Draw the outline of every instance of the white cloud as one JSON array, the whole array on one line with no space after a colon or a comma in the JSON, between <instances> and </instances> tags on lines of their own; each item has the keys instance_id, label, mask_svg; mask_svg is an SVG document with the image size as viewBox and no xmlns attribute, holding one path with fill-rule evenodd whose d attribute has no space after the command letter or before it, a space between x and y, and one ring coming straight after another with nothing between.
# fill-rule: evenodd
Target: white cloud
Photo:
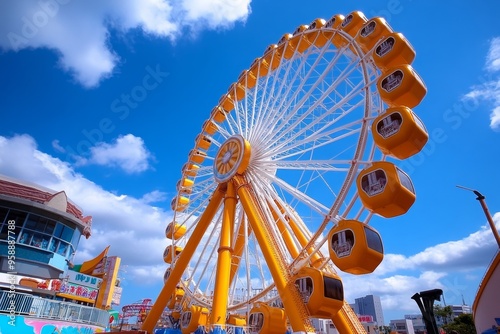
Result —
<instances>
[{"instance_id":1,"label":"white cloud","mask_svg":"<svg viewBox=\"0 0 500 334\"><path fill-rule=\"evenodd\" d=\"M500 70L500 37L495 37L497 38L493 38L490 44L490 48L488 52L486 64L486 67L489 72L495 72Z\"/></svg>"},{"instance_id":2,"label":"white cloud","mask_svg":"<svg viewBox=\"0 0 500 334\"><path fill-rule=\"evenodd\" d=\"M167 196L166 197L167 194L163 192L156 190L153 191L144 195L141 199L142 202L147 203L155 203L160 202L166 200Z\"/></svg>"},{"instance_id":3,"label":"white cloud","mask_svg":"<svg viewBox=\"0 0 500 334\"><path fill-rule=\"evenodd\" d=\"M33 138L27 135L17 135L11 138L0 137L0 173L8 176L40 185L56 191L64 190L70 199L76 203L82 210L85 215L93 215L93 226L92 237L87 240L83 238L80 242L74 263L80 263L96 255L106 247L111 244L110 253L121 257L123 264L128 266L129 270L127 274L135 280L143 277L134 277L141 273L137 268L153 267L164 268L162 253L167 243L164 233L165 227L172 220L171 212L150 205L142 200L124 194L118 195L104 189L73 170L68 164L36 149L36 143Z\"/></svg>"},{"instance_id":4,"label":"white cloud","mask_svg":"<svg viewBox=\"0 0 500 334\"><path fill-rule=\"evenodd\" d=\"M470 99L476 101L482 100L491 102L493 106L490 115L490 127L495 130L500 129L500 78L497 73L500 69L500 36L492 39L488 53L486 58L486 62L485 66L488 76L487 80L482 85L473 86L471 91L464 96L464 99Z\"/></svg>"},{"instance_id":5,"label":"white cloud","mask_svg":"<svg viewBox=\"0 0 500 334\"><path fill-rule=\"evenodd\" d=\"M198 27L201 24L207 25L211 28L222 27L230 27L235 22L247 17L250 12L250 0L234 0L230 1L224 0L185 0L181 2L182 6L186 13L186 19L190 25L198 23Z\"/></svg>"},{"instance_id":6,"label":"white cloud","mask_svg":"<svg viewBox=\"0 0 500 334\"><path fill-rule=\"evenodd\" d=\"M152 157L151 153L146 149L143 139L127 133L127 135L118 137L112 144L101 142L90 148L90 158L79 157L77 160L77 165L85 165L92 164L113 167L121 168L129 174L142 172L150 168L149 161Z\"/></svg>"},{"instance_id":7,"label":"white cloud","mask_svg":"<svg viewBox=\"0 0 500 334\"><path fill-rule=\"evenodd\" d=\"M59 65L65 70L71 73L76 80L85 87L96 87L101 80L112 75L113 71L119 60L119 56L110 47L109 39L111 28L124 34L135 29L140 29L143 33L172 40L176 39L184 29L215 28L226 28L238 21L245 21L250 11L250 0L227 1L223 0L183 0L179 1L169 0L108 0L95 2L64 0L25 0L21 1L0 1L0 49L11 51L33 48L44 48L53 50L59 55Z\"/></svg>"},{"instance_id":8,"label":"white cloud","mask_svg":"<svg viewBox=\"0 0 500 334\"><path fill-rule=\"evenodd\" d=\"M51 144L52 144L52 146L56 151L61 153L65 153L66 151L60 144L59 140L53 140Z\"/></svg>"}]
</instances>

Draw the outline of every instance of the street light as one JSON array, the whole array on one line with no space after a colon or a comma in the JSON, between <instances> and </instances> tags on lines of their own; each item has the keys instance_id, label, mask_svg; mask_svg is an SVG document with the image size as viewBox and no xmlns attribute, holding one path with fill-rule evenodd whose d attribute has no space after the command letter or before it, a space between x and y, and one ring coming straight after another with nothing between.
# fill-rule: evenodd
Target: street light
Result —
<instances>
[{"instance_id":1,"label":"street light","mask_svg":"<svg viewBox=\"0 0 500 334\"><path fill-rule=\"evenodd\" d=\"M456 187L473 192L477 197L476 199L479 201L482 207L491 229L499 247L500 249L500 236L497 230L493 220L484 200L485 198L481 193L476 190L475 190L458 185Z\"/></svg>"}]
</instances>

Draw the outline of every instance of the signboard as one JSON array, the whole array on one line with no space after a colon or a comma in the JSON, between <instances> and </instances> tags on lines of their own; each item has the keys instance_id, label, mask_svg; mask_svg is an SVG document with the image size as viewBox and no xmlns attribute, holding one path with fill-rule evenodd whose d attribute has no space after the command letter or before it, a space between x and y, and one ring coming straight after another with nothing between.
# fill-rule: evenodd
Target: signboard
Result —
<instances>
[{"instance_id":1,"label":"signboard","mask_svg":"<svg viewBox=\"0 0 500 334\"><path fill-rule=\"evenodd\" d=\"M90 299L95 301L97 297L101 283L102 283L102 279L70 270L67 274L66 278L62 282L60 287L59 292L69 295Z\"/></svg>"},{"instance_id":2,"label":"signboard","mask_svg":"<svg viewBox=\"0 0 500 334\"><path fill-rule=\"evenodd\" d=\"M122 287L118 286L115 286L112 298L112 305L120 305L122 292Z\"/></svg>"}]
</instances>

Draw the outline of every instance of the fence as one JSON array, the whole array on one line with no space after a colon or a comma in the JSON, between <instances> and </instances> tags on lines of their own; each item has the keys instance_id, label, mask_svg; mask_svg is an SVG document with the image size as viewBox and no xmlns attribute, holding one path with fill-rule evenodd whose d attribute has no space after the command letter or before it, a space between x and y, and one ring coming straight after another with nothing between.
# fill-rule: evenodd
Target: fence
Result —
<instances>
[{"instance_id":1,"label":"fence","mask_svg":"<svg viewBox=\"0 0 500 334\"><path fill-rule=\"evenodd\" d=\"M30 317L74 322L99 326L104 328L108 326L110 317L107 311L91 307L68 302L53 300L31 295L29 294L0 290L0 313L30 316Z\"/></svg>"}]
</instances>

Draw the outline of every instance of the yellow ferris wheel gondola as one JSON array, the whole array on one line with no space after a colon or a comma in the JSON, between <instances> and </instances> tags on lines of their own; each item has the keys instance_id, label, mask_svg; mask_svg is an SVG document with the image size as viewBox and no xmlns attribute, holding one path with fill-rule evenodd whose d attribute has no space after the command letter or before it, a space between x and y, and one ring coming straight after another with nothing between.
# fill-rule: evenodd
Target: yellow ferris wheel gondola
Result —
<instances>
[{"instance_id":1,"label":"yellow ferris wheel gondola","mask_svg":"<svg viewBox=\"0 0 500 334\"><path fill-rule=\"evenodd\" d=\"M363 25L358 34L356 38L364 52L368 52L379 42L381 38L387 36L393 32L392 28L390 26L384 18L380 17L376 17L369 20Z\"/></svg>"},{"instance_id":2,"label":"yellow ferris wheel gondola","mask_svg":"<svg viewBox=\"0 0 500 334\"><path fill-rule=\"evenodd\" d=\"M382 152L390 156L400 159L406 159L420 152L427 142L429 137L426 129L423 123L411 109L405 106L388 108L385 112L377 117L372 124L372 132L375 142Z\"/></svg>"},{"instance_id":3,"label":"yellow ferris wheel gondola","mask_svg":"<svg viewBox=\"0 0 500 334\"><path fill-rule=\"evenodd\" d=\"M272 307L266 304L262 303L258 303L249 311L249 322L250 332L256 334L284 334L287 330L287 320L286 315L283 309L276 307Z\"/></svg>"},{"instance_id":4,"label":"yellow ferris wheel gondola","mask_svg":"<svg viewBox=\"0 0 500 334\"><path fill-rule=\"evenodd\" d=\"M359 221L353 220L340 220L335 227L330 230L328 237L330 258L336 266L342 271L357 275L371 273L376 269L383 259L383 246L381 238L379 234L375 229Z\"/></svg>"},{"instance_id":5,"label":"yellow ferris wheel gondola","mask_svg":"<svg viewBox=\"0 0 500 334\"><path fill-rule=\"evenodd\" d=\"M425 85L419 76L410 65L400 65L386 69L379 79L378 82L378 86L381 97L388 105L393 106L403 105L412 108L418 105L422 100L426 94L427 90Z\"/></svg>"},{"instance_id":6,"label":"yellow ferris wheel gondola","mask_svg":"<svg viewBox=\"0 0 500 334\"><path fill-rule=\"evenodd\" d=\"M176 240L181 238L186 232L186 226L182 225L179 224L174 221L172 221L172 222L168 224L165 230L165 234L168 239L171 239Z\"/></svg>"},{"instance_id":7,"label":"yellow ferris wheel gondola","mask_svg":"<svg viewBox=\"0 0 500 334\"><path fill-rule=\"evenodd\" d=\"M398 32L394 32L389 34L377 44L372 56L375 63L382 70L393 67L406 64L412 64L416 54L414 49L404 35Z\"/></svg>"},{"instance_id":8,"label":"yellow ferris wheel gondola","mask_svg":"<svg viewBox=\"0 0 500 334\"><path fill-rule=\"evenodd\" d=\"M304 267L294 276L295 284L299 290L302 298L306 304L309 312L312 317L321 318L330 318L340 310L344 303L344 296L343 285L340 277L335 274L331 274L325 273L320 270L310 267Z\"/></svg>"},{"instance_id":9,"label":"yellow ferris wheel gondola","mask_svg":"<svg viewBox=\"0 0 500 334\"><path fill-rule=\"evenodd\" d=\"M357 184L359 195L365 207L375 213L388 218L397 216L406 213L413 204L416 198L415 190L412 182L408 175L392 163L384 161L379 161L362 171L357 178Z\"/></svg>"},{"instance_id":10,"label":"yellow ferris wheel gondola","mask_svg":"<svg viewBox=\"0 0 500 334\"><path fill-rule=\"evenodd\" d=\"M189 334L195 332L199 327L204 328L207 326L209 313L208 309L204 307L196 305L191 305L191 306L182 312L181 311L180 324L182 334Z\"/></svg>"}]
</instances>

